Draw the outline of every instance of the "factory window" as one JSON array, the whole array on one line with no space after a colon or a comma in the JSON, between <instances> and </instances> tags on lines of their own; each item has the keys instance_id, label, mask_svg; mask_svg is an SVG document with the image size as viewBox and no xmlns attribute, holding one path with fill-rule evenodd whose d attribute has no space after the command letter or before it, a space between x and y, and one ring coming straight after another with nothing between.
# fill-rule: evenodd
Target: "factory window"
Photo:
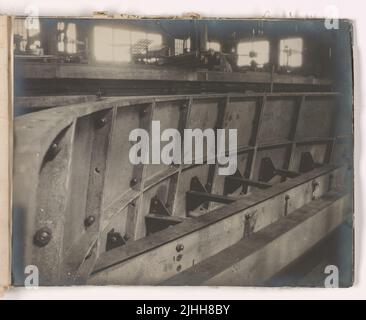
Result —
<instances>
[{"instance_id":1,"label":"factory window","mask_svg":"<svg viewBox=\"0 0 366 320\"><path fill-rule=\"evenodd\" d=\"M220 52L221 50L221 46L219 42L212 42L208 41L207 44L207 49L210 50L210 49L216 51L216 52Z\"/></svg>"},{"instance_id":2,"label":"factory window","mask_svg":"<svg viewBox=\"0 0 366 320\"><path fill-rule=\"evenodd\" d=\"M177 55L183 54L184 50L184 40L182 39L175 39L174 42L174 54Z\"/></svg>"},{"instance_id":3,"label":"factory window","mask_svg":"<svg viewBox=\"0 0 366 320\"><path fill-rule=\"evenodd\" d=\"M303 45L303 40L300 38L293 38L289 39L284 39L280 41L280 66L291 67L299 67L302 65Z\"/></svg>"},{"instance_id":4,"label":"factory window","mask_svg":"<svg viewBox=\"0 0 366 320\"><path fill-rule=\"evenodd\" d=\"M174 39L174 55L180 55L186 52L190 52L191 45L191 41L190 38L186 38L188 39Z\"/></svg>"},{"instance_id":5,"label":"factory window","mask_svg":"<svg viewBox=\"0 0 366 320\"><path fill-rule=\"evenodd\" d=\"M14 49L16 54L22 53L22 54L26 53L34 54L38 55L43 53L43 50L41 49L40 34L40 26L38 18L33 18L28 20L26 19L15 19L14 24Z\"/></svg>"},{"instance_id":6,"label":"factory window","mask_svg":"<svg viewBox=\"0 0 366 320\"><path fill-rule=\"evenodd\" d=\"M238 44L237 49L238 59L238 63L237 61L238 66L252 66L253 64L257 67L262 67L269 62L269 51L270 47L269 45L269 41L264 40L262 41L258 41L242 42Z\"/></svg>"},{"instance_id":7,"label":"factory window","mask_svg":"<svg viewBox=\"0 0 366 320\"><path fill-rule=\"evenodd\" d=\"M66 52L70 54L76 53L76 27L75 23L69 23L65 24L64 22L58 22L57 26L58 36L58 42L57 47L59 52Z\"/></svg>"},{"instance_id":8,"label":"factory window","mask_svg":"<svg viewBox=\"0 0 366 320\"><path fill-rule=\"evenodd\" d=\"M149 33L137 31L132 31L121 29L106 27L95 27L94 32L94 52L96 59L100 61L121 62L130 62L133 54L134 55L146 54L149 50L153 50L162 45L162 36L158 34Z\"/></svg>"},{"instance_id":9,"label":"factory window","mask_svg":"<svg viewBox=\"0 0 366 320\"><path fill-rule=\"evenodd\" d=\"M191 48L191 39L189 38L187 39L186 39L184 44L185 46L185 50L188 52L190 52Z\"/></svg>"}]
</instances>

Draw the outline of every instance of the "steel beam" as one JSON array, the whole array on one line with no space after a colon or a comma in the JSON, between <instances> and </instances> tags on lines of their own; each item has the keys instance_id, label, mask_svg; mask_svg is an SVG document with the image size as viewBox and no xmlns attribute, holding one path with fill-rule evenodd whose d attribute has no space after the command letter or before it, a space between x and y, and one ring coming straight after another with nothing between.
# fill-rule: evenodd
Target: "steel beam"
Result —
<instances>
[{"instance_id":1,"label":"steel beam","mask_svg":"<svg viewBox=\"0 0 366 320\"><path fill-rule=\"evenodd\" d=\"M316 199L328 191L329 173L336 177L342 174L344 168L338 168L331 166L326 166L284 182L265 190L259 190L233 203L214 210L207 214L194 219L187 219L179 224L152 235L103 254L99 258L93 271L88 280L89 284L107 285L111 283L129 285L151 285L159 283L237 243L244 237L261 230L286 215L290 217L295 210L307 204L313 199L312 186L315 180L318 184ZM177 255L183 255L183 259L176 261ZM177 251L177 245L185 249ZM286 213L284 209L285 203L287 203Z\"/></svg>"},{"instance_id":2,"label":"steel beam","mask_svg":"<svg viewBox=\"0 0 366 320\"><path fill-rule=\"evenodd\" d=\"M181 285L238 286L259 286L290 263L303 254L342 223L348 215L347 204L349 195L345 192L339 191L331 191L323 197L308 204L295 211L289 216L281 219L249 237L244 239L211 257L175 276L160 284L177 286ZM300 240L299 235L307 235Z\"/></svg>"}]
</instances>

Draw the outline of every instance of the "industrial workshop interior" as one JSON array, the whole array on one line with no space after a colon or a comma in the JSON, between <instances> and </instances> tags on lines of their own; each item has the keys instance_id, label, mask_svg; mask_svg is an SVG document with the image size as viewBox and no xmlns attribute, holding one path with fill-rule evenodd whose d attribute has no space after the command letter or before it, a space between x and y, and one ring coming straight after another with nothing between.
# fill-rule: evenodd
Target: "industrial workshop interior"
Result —
<instances>
[{"instance_id":1,"label":"industrial workshop interior","mask_svg":"<svg viewBox=\"0 0 366 320\"><path fill-rule=\"evenodd\" d=\"M12 22L14 81L14 106L12 283L16 286L24 286L24 268L30 265L38 267L40 285L265 286L327 287L326 278L334 266L339 273L339 287L350 287L353 282L353 111L352 24L346 20L340 20L338 29L327 28L321 19L199 19L193 18L157 19L69 18L34 18L16 17ZM141 129L146 135L131 140L135 129ZM144 161L131 161L131 152L141 146L134 157ZM196 132L187 151L188 133ZM183 161L193 151L196 161ZM235 139L229 140L230 132L235 132ZM164 154L170 161L160 161Z\"/></svg>"}]
</instances>

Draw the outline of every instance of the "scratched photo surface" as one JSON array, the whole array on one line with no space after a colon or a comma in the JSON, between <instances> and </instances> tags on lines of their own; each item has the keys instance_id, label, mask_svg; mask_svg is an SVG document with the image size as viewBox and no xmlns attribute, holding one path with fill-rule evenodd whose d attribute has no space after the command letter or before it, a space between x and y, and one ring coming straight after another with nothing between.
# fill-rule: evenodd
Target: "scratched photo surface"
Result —
<instances>
[{"instance_id":1,"label":"scratched photo surface","mask_svg":"<svg viewBox=\"0 0 366 320\"><path fill-rule=\"evenodd\" d=\"M50 18L17 17L13 20L14 104L12 283L16 286L113 285L215 286L254 286L349 287L353 285L353 114L352 23L347 20L302 19L101 19L60 17Z\"/></svg>"}]
</instances>

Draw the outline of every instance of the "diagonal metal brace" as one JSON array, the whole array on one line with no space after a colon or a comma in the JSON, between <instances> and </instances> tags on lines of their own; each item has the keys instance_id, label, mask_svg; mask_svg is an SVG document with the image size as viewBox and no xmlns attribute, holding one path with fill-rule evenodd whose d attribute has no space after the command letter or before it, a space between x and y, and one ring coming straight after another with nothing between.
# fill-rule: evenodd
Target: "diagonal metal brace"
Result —
<instances>
[{"instance_id":1,"label":"diagonal metal brace","mask_svg":"<svg viewBox=\"0 0 366 320\"><path fill-rule=\"evenodd\" d=\"M298 172L281 169L275 168L271 158L267 157L266 157L261 160L261 162L259 172L259 181L267 182L273 178L273 177L279 175L277 176L292 178L296 177L300 175Z\"/></svg>"},{"instance_id":2,"label":"diagonal metal brace","mask_svg":"<svg viewBox=\"0 0 366 320\"><path fill-rule=\"evenodd\" d=\"M310 171L314 169L322 166L322 164L320 163L316 163L313 158L312 154L309 152L303 152L301 156L300 163L299 171L302 173L305 173Z\"/></svg>"},{"instance_id":3,"label":"diagonal metal brace","mask_svg":"<svg viewBox=\"0 0 366 320\"><path fill-rule=\"evenodd\" d=\"M273 185L268 183L264 182L247 179L243 177L242 176L239 170L237 169L234 175L225 177L224 188L224 193L225 195L230 194L237 190L240 187L247 186L251 186L256 187L262 189L266 189L271 187Z\"/></svg>"},{"instance_id":4,"label":"diagonal metal brace","mask_svg":"<svg viewBox=\"0 0 366 320\"><path fill-rule=\"evenodd\" d=\"M214 202L228 204L240 199L236 197L232 197L221 195L213 194L209 193L199 180L197 177L193 177L191 181L190 190L186 192L186 208L187 212L192 211L199 207L201 205L208 201L209 202Z\"/></svg>"},{"instance_id":5,"label":"diagonal metal brace","mask_svg":"<svg viewBox=\"0 0 366 320\"><path fill-rule=\"evenodd\" d=\"M157 215L153 214L149 214L145 217L146 227L146 231L147 235L160 231L169 227L177 224L183 221L184 220L176 217L168 216Z\"/></svg>"}]
</instances>

